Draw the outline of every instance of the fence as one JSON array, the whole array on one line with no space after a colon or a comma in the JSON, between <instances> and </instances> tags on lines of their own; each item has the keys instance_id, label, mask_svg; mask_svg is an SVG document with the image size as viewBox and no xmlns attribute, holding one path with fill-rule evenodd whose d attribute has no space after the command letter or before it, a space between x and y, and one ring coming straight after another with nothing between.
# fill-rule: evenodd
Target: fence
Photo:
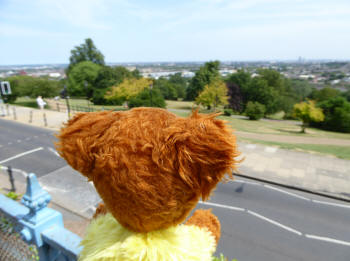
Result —
<instances>
[{"instance_id":1,"label":"fence","mask_svg":"<svg viewBox=\"0 0 350 261\"><path fill-rule=\"evenodd\" d=\"M64 228L62 216L59 212L47 207L47 205L50 201L51 197L46 191L42 189L36 178L35 174L32 173L27 176L27 187L26 192L22 199L21 204L1 194L0 195L0 260L36 260L36 256L41 261L62 261L60 260L70 261L77 260L78 253L82 250L79 246L81 239L75 234Z\"/></svg>"}]
</instances>

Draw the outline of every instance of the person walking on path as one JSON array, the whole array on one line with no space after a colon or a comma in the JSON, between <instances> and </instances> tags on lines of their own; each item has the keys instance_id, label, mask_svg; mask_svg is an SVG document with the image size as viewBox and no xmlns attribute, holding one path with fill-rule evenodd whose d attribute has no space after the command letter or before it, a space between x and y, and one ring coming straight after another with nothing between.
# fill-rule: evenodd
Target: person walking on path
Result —
<instances>
[{"instance_id":1,"label":"person walking on path","mask_svg":"<svg viewBox=\"0 0 350 261\"><path fill-rule=\"evenodd\" d=\"M38 96L38 98L36 100L38 105L41 110L43 110L45 105L46 105L46 103L42 98L42 96Z\"/></svg>"}]
</instances>

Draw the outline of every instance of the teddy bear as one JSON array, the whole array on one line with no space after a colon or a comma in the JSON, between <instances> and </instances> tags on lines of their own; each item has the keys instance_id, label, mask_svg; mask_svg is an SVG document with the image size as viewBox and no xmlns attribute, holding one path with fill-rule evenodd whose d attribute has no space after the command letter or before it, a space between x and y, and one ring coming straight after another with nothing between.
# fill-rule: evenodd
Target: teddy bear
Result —
<instances>
[{"instance_id":1,"label":"teddy bear","mask_svg":"<svg viewBox=\"0 0 350 261\"><path fill-rule=\"evenodd\" d=\"M210 210L196 210L189 219L188 216L196 206L200 199L207 200L218 183L226 177L232 178L232 170L236 169L238 152L235 135L223 120L217 119L218 113L208 114L199 114L196 110L187 118L179 117L164 109L142 107L120 112L110 111L80 113L66 123L57 136L58 140L56 147L61 156L75 169L93 183L103 202L98 208L82 242L83 249L78 260L168 260L211 260L220 236L220 221Z\"/></svg>"}]
</instances>

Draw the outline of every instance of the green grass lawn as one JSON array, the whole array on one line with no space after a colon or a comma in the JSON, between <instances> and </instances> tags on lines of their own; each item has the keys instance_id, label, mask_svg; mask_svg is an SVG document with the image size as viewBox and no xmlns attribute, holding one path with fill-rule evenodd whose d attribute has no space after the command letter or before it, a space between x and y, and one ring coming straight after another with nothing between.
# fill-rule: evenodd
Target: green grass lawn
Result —
<instances>
[{"instance_id":1,"label":"green grass lawn","mask_svg":"<svg viewBox=\"0 0 350 261\"><path fill-rule=\"evenodd\" d=\"M323 138L350 139L350 133L341 133L322 130L314 128L307 128L306 131L308 133L300 133L301 128L297 121L284 121L264 120L254 121L246 119L241 119L232 117L224 116L219 117L227 121L235 130L253 133L266 134L270 134L290 136L310 137Z\"/></svg>"},{"instance_id":2,"label":"green grass lawn","mask_svg":"<svg viewBox=\"0 0 350 261\"><path fill-rule=\"evenodd\" d=\"M350 147L346 146L327 145L309 144L293 144L287 143L273 142L254 139L244 138L240 138L241 141L244 141L250 143L254 143L266 145L271 146L275 146L284 149L296 150L301 151L315 153L323 155L328 155L338 157L338 158L350 160Z\"/></svg>"}]
</instances>

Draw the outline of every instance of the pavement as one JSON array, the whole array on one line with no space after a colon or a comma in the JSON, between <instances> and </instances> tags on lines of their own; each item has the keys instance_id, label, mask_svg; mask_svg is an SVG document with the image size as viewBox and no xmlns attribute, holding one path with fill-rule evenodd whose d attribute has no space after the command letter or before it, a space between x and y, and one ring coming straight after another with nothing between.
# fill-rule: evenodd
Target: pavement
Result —
<instances>
[{"instance_id":1,"label":"pavement","mask_svg":"<svg viewBox=\"0 0 350 261\"><path fill-rule=\"evenodd\" d=\"M239 165L238 172L245 176L258 179L298 188L350 201L350 160L344 160L329 156L325 156L297 151L286 150L275 147L239 142L240 135L237 133L238 144L239 150L242 152L241 157L245 160ZM94 207L100 200L92 184L88 183L84 178L68 166L66 166L40 178L39 181L52 196L53 200L51 206L59 210L63 213L65 225L67 228L83 237L85 228L94 212ZM62 124L67 121L68 117L67 113L49 110L40 110L24 107L10 105L9 108L0 109L0 116L3 110L5 115L2 119L11 120L57 131L61 128ZM25 189L24 178L17 172L18 177L16 181L19 193L24 193ZM1 188L9 187L6 175L0 175ZM69 180L70 184L65 183L64 180Z\"/></svg>"}]
</instances>

